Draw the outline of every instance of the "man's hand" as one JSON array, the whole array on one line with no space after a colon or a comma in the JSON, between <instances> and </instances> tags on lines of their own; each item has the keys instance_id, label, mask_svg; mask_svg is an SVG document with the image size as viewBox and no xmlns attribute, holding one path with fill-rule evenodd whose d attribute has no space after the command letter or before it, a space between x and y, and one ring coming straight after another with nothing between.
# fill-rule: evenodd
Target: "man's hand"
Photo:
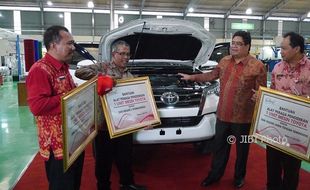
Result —
<instances>
[{"instance_id":1,"label":"man's hand","mask_svg":"<svg viewBox=\"0 0 310 190\"><path fill-rule=\"evenodd\" d=\"M112 90L114 83L113 79L109 76L107 75L103 75L99 74L98 76L97 83L97 92L99 96L103 96L104 95L108 92Z\"/></svg>"},{"instance_id":2,"label":"man's hand","mask_svg":"<svg viewBox=\"0 0 310 190\"><path fill-rule=\"evenodd\" d=\"M184 80L191 80L191 75L186 74L182 73L178 73L179 77L180 76L182 77L179 79Z\"/></svg>"},{"instance_id":3,"label":"man's hand","mask_svg":"<svg viewBox=\"0 0 310 190\"><path fill-rule=\"evenodd\" d=\"M252 92L254 92L254 93L251 98L252 101L255 102L256 102L257 98L257 91L253 89L252 88Z\"/></svg>"}]
</instances>

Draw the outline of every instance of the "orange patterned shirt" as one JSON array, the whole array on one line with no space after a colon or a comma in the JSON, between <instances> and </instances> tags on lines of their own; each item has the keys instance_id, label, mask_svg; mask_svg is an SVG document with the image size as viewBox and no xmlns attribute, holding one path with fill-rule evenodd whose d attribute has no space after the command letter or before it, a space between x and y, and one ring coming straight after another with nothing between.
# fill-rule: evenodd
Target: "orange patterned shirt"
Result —
<instances>
[{"instance_id":1,"label":"orange patterned shirt","mask_svg":"<svg viewBox=\"0 0 310 190\"><path fill-rule=\"evenodd\" d=\"M70 74L69 75L68 65L60 62L47 53L44 58L38 61L32 66L26 79L27 97L28 105L36 120L38 131L38 138L41 156L46 160L48 160L50 155L50 150L52 150L56 159L62 159L63 155L62 138L61 102L61 96L76 87L75 85Z\"/></svg>"},{"instance_id":2,"label":"orange patterned shirt","mask_svg":"<svg viewBox=\"0 0 310 190\"><path fill-rule=\"evenodd\" d=\"M219 102L217 112L217 116L221 121L235 123L251 123L252 118L254 110L255 102L252 101L251 98L253 94L252 89L258 90L259 86L266 86L267 78L266 70L262 62L249 55L237 64L235 60L230 54L222 59L214 70L208 73L199 74L195 76L194 81L209 81L217 79L220 79L220 89Z\"/></svg>"}]
</instances>

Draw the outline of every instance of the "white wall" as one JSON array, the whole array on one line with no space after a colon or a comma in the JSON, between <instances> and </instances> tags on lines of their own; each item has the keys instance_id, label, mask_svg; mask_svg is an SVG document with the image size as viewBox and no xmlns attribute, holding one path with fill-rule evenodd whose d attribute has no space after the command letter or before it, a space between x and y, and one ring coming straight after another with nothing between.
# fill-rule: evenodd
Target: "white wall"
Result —
<instances>
[{"instance_id":1,"label":"white wall","mask_svg":"<svg viewBox=\"0 0 310 190\"><path fill-rule=\"evenodd\" d=\"M13 53L17 52L15 50L15 42L9 42L8 40L4 39L0 39L0 56L5 56L11 54L9 53Z\"/></svg>"}]
</instances>

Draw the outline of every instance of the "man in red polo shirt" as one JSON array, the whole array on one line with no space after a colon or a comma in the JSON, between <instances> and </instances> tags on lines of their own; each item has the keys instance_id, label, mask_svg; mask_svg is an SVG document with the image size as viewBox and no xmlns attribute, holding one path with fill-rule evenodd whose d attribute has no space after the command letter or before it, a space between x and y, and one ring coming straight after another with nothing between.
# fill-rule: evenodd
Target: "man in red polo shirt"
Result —
<instances>
[{"instance_id":1,"label":"man in red polo shirt","mask_svg":"<svg viewBox=\"0 0 310 190\"><path fill-rule=\"evenodd\" d=\"M71 61L74 49L75 51L73 36L69 33L68 29L62 26L51 26L44 32L44 44L47 50L46 55L32 66L26 79L26 83L28 98L27 96L28 105L36 120L38 131L39 151L45 162L45 168L50 190L78 190L80 186L84 157L84 152L80 155L68 170L64 174L63 169L62 127L61 114L61 96L76 87L68 70L69 67L67 63Z\"/></svg>"},{"instance_id":2,"label":"man in red polo shirt","mask_svg":"<svg viewBox=\"0 0 310 190\"><path fill-rule=\"evenodd\" d=\"M265 68L262 62L251 56L249 53L251 45L251 38L250 33L243 31L238 31L233 36L230 49L230 54L222 59L214 70L210 72L201 74L190 75L179 73L182 77L183 80L199 81L210 81L220 79L220 89L219 102L217 112L216 132L214 140L214 146L211 170L208 176L202 181L201 185L205 187L210 185L220 180L224 173L229 157L231 144L236 142L237 150L237 158L235 163L234 184L235 187L240 188L243 186L246 173L246 166L248 157L249 147L249 143L242 143L242 137L249 135L249 133L255 102L251 100L254 93L252 89L257 90L261 86L266 86L267 77Z\"/></svg>"}]
</instances>

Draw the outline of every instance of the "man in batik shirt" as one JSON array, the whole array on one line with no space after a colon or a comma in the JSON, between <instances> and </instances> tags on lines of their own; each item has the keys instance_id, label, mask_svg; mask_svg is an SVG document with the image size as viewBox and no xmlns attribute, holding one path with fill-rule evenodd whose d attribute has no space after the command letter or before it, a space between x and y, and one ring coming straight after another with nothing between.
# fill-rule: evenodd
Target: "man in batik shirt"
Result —
<instances>
[{"instance_id":1,"label":"man in batik shirt","mask_svg":"<svg viewBox=\"0 0 310 190\"><path fill-rule=\"evenodd\" d=\"M281 43L281 51L282 61L276 64L272 72L271 88L280 91L295 95L309 98L310 94L310 61L304 53L304 38L301 36L293 32L289 32L283 36L283 39ZM284 153L269 146L267 146L267 190L296 190L298 186L299 176L299 170L301 166L301 160L298 159L290 155Z\"/></svg>"},{"instance_id":2,"label":"man in batik shirt","mask_svg":"<svg viewBox=\"0 0 310 190\"><path fill-rule=\"evenodd\" d=\"M249 144L242 142L242 136L250 135L249 134L255 102L251 100L254 93L253 91L258 89L261 86L266 86L266 70L262 62L258 60L249 54L251 43L251 38L250 33L243 31L238 31L233 36L230 49L230 54L222 59L214 70L208 73L189 75L180 73L180 74L184 80L198 81L211 81L216 79L220 79L220 90L219 101L217 109L216 134L215 133L213 156L211 170L206 178L202 181L201 185L205 187L210 185L220 180L224 173L229 157L231 144L236 142L237 158L235 163L234 186L238 188L242 187L244 183L244 178L246 174L246 167L249 149Z\"/></svg>"},{"instance_id":3,"label":"man in batik shirt","mask_svg":"<svg viewBox=\"0 0 310 190\"><path fill-rule=\"evenodd\" d=\"M49 184L49 190L78 190L80 187L82 171L84 159L84 151L80 155L67 171L63 173L63 145L61 113L61 96L76 87L68 70L69 66L68 64L71 60L75 49L73 37L69 32L68 29L62 26L52 26L45 31L44 36L44 44L47 50L47 52L43 58L38 61L32 66L26 79L27 97L28 105L36 120L38 131L39 145L40 149L39 151L45 162L46 173Z\"/></svg>"},{"instance_id":4,"label":"man in batik shirt","mask_svg":"<svg viewBox=\"0 0 310 190\"><path fill-rule=\"evenodd\" d=\"M104 120L99 126L98 134L95 139L94 143L95 165L95 173L97 180L97 190L110 190L110 179L113 161L115 161L120 177L120 190L146 190L146 187L135 184L132 169L132 134L128 134L117 138L111 139L108 131L106 122ZM130 58L130 46L124 41L115 41L112 46L112 61L108 62L100 63L82 67L75 72L75 76L84 80L88 80L99 74L111 76L113 79L132 78L134 77L128 70L126 66Z\"/></svg>"}]
</instances>

